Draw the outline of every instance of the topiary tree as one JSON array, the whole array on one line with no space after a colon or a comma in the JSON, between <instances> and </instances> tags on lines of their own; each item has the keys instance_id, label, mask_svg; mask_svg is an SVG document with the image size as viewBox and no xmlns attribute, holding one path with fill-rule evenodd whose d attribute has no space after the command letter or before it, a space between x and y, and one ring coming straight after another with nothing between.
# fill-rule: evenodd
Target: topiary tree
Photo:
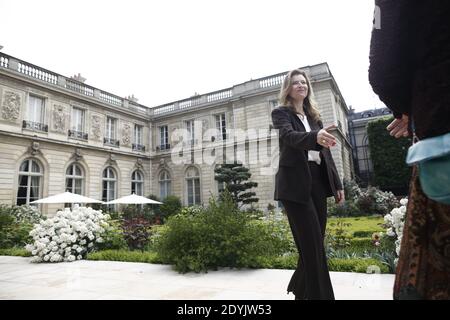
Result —
<instances>
[{"instance_id":1,"label":"topiary tree","mask_svg":"<svg viewBox=\"0 0 450 320\"><path fill-rule=\"evenodd\" d=\"M373 184L380 187L383 190L389 190L395 193L406 194L411 174L411 168L407 166L405 162L407 151L412 142L410 138L401 138L397 139L389 135L389 133L385 128L393 121L393 117L386 117L368 122L367 131L369 143L370 157L373 164L374 172L374 177Z\"/></svg>"},{"instance_id":2,"label":"topiary tree","mask_svg":"<svg viewBox=\"0 0 450 320\"><path fill-rule=\"evenodd\" d=\"M239 207L245 204L255 203L259 201L259 199L255 197L256 193L248 191L247 190L257 186L258 184L254 182L247 181L251 176L249 169L238 163L232 164L223 164L215 169L215 179L220 183L225 183L225 190L229 191L233 200L235 204Z\"/></svg>"}]
</instances>

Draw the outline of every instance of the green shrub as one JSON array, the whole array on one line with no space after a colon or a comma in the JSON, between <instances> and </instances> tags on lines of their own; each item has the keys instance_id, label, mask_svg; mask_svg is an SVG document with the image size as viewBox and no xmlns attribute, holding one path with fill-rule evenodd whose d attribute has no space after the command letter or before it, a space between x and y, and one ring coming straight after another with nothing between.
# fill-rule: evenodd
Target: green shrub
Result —
<instances>
[{"instance_id":1,"label":"green shrub","mask_svg":"<svg viewBox=\"0 0 450 320\"><path fill-rule=\"evenodd\" d=\"M261 257L274 256L281 254L280 250L284 250L288 245L272 233L276 228L272 226L267 226L265 222L253 219L236 207L230 195L224 192L221 200L217 201L211 197L208 208L197 208L195 215L183 213L170 217L167 222L167 229L154 241L154 248L163 261L174 265L175 269L181 272L193 271L198 272L221 267L258 267Z\"/></svg>"},{"instance_id":2,"label":"green shrub","mask_svg":"<svg viewBox=\"0 0 450 320\"><path fill-rule=\"evenodd\" d=\"M362 215L358 207L354 202L350 200L346 200L343 204L336 204L334 200L335 199L329 198L327 203L328 209L328 216L346 217L351 216L358 216Z\"/></svg>"},{"instance_id":3,"label":"green shrub","mask_svg":"<svg viewBox=\"0 0 450 320\"><path fill-rule=\"evenodd\" d=\"M93 260L116 261L131 262L154 263L162 263L161 259L159 259L157 253L153 252L132 251L126 250L103 250L105 251L92 252L87 255L87 260Z\"/></svg>"},{"instance_id":4,"label":"green shrub","mask_svg":"<svg viewBox=\"0 0 450 320\"><path fill-rule=\"evenodd\" d=\"M182 206L181 201L178 197L173 195L168 195L164 200L162 205L160 205L161 219L162 217L163 221L164 223L168 217L176 214L181 210Z\"/></svg>"},{"instance_id":5,"label":"green shrub","mask_svg":"<svg viewBox=\"0 0 450 320\"><path fill-rule=\"evenodd\" d=\"M358 251L365 250L370 250L374 249L374 245L372 242L372 238L367 237L365 238L352 238L350 241L350 248L352 248L352 250L360 250Z\"/></svg>"},{"instance_id":6,"label":"green shrub","mask_svg":"<svg viewBox=\"0 0 450 320\"><path fill-rule=\"evenodd\" d=\"M149 231L150 227L150 223L145 218L137 216L135 217L123 220L121 227L123 231L123 236L130 249L135 250L135 249L144 250L144 247L148 244L150 236L150 232Z\"/></svg>"},{"instance_id":7,"label":"green shrub","mask_svg":"<svg viewBox=\"0 0 450 320\"><path fill-rule=\"evenodd\" d=\"M1 249L0 250L0 256L13 256L30 257L33 255L28 251L22 248L14 247L13 248Z\"/></svg>"},{"instance_id":8,"label":"green shrub","mask_svg":"<svg viewBox=\"0 0 450 320\"><path fill-rule=\"evenodd\" d=\"M0 205L0 248L22 247L31 242L33 238L28 234L33 228L33 223L37 223L41 219L45 218L35 209L28 206L16 206Z\"/></svg>"},{"instance_id":9,"label":"green shrub","mask_svg":"<svg viewBox=\"0 0 450 320\"><path fill-rule=\"evenodd\" d=\"M370 230L361 230L359 231L354 231L352 235L353 235L354 238L362 238L371 237L374 232Z\"/></svg>"},{"instance_id":10,"label":"green shrub","mask_svg":"<svg viewBox=\"0 0 450 320\"><path fill-rule=\"evenodd\" d=\"M105 232L102 234L103 242L96 244L98 250L114 250L127 249L128 247L127 243L124 237L122 228L120 226L120 222L117 220L112 220L107 224L109 224L108 228L105 228Z\"/></svg>"},{"instance_id":11,"label":"green shrub","mask_svg":"<svg viewBox=\"0 0 450 320\"><path fill-rule=\"evenodd\" d=\"M360 211L366 214L372 214L385 215L391 212L392 209L398 207L400 203L392 192L384 192L373 186L369 186L368 188L363 191L357 200L356 203Z\"/></svg>"},{"instance_id":12,"label":"green shrub","mask_svg":"<svg viewBox=\"0 0 450 320\"><path fill-rule=\"evenodd\" d=\"M350 259L343 259L333 258L328 260L328 265L329 271L344 272L353 272L366 273L370 266L376 266L380 268L381 273L389 273L389 267L378 260L369 258L369 259L358 258Z\"/></svg>"},{"instance_id":13,"label":"green shrub","mask_svg":"<svg viewBox=\"0 0 450 320\"><path fill-rule=\"evenodd\" d=\"M379 186L384 190L400 188L407 192L407 188L411 174L411 168L405 165L405 159L408 148L411 144L411 138L404 138L396 139L390 136L386 128L393 119L392 117L383 117L369 122L367 126L367 132L369 144L370 156L373 164L374 172L374 180L372 184Z\"/></svg>"}]
</instances>

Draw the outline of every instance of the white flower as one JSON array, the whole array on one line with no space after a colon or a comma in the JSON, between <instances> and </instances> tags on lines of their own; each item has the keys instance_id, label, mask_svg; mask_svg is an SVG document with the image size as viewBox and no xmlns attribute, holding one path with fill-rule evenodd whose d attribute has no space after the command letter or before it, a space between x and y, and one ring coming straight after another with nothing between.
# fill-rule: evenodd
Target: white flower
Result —
<instances>
[{"instance_id":1,"label":"white flower","mask_svg":"<svg viewBox=\"0 0 450 320\"><path fill-rule=\"evenodd\" d=\"M408 198L404 198L400 200L400 204L403 206L406 206L408 202Z\"/></svg>"}]
</instances>

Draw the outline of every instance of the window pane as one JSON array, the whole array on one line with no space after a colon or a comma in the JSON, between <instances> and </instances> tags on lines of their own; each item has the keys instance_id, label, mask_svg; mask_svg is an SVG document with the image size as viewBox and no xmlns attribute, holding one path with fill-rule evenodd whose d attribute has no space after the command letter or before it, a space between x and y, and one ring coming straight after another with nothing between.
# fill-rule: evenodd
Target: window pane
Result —
<instances>
[{"instance_id":1,"label":"window pane","mask_svg":"<svg viewBox=\"0 0 450 320\"><path fill-rule=\"evenodd\" d=\"M30 96L29 99L28 111L26 115L26 120L39 123L43 123L43 112L44 100L40 98L34 96Z\"/></svg>"},{"instance_id":2,"label":"window pane","mask_svg":"<svg viewBox=\"0 0 450 320\"><path fill-rule=\"evenodd\" d=\"M82 179L75 179L75 190L73 192L77 194L82 194Z\"/></svg>"},{"instance_id":3,"label":"window pane","mask_svg":"<svg viewBox=\"0 0 450 320\"><path fill-rule=\"evenodd\" d=\"M19 178L19 186L27 187L28 181L28 176L22 175L20 175Z\"/></svg>"},{"instance_id":4,"label":"window pane","mask_svg":"<svg viewBox=\"0 0 450 320\"><path fill-rule=\"evenodd\" d=\"M143 184L141 183L137 183L136 186L137 187L136 190L136 194L142 196L143 196L143 191L142 193L143 189L142 191L143 187L142 189Z\"/></svg>"},{"instance_id":5,"label":"window pane","mask_svg":"<svg viewBox=\"0 0 450 320\"><path fill-rule=\"evenodd\" d=\"M107 198L107 181L103 181L102 199L102 201L108 201Z\"/></svg>"},{"instance_id":6,"label":"window pane","mask_svg":"<svg viewBox=\"0 0 450 320\"><path fill-rule=\"evenodd\" d=\"M136 183L134 182L132 182L131 186L131 190L132 194L135 193L136 195Z\"/></svg>"},{"instance_id":7,"label":"window pane","mask_svg":"<svg viewBox=\"0 0 450 320\"><path fill-rule=\"evenodd\" d=\"M199 179L195 179L194 181L195 185L195 202L196 204L200 204L200 183Z\"/></svg>"},{"instance_id":8,"label":"window pane","mask_svg":"<svg viewBox=\"0 0 450 320\"><path fill-rule=\"evenodd\" d=\"M163 182L160 182L160 199L163 200L166 196L166 188L165 184L167 183Z\"/></svg>"},{"instance_id":9,"label":"window pane","mask_svg":"<svg viewBox=\"0 0 450 320\"><path fill-rule=\"evenodd\" d=\"M193 203L193 180L187 180L188 192L188 205L192 205Z\"/></svg>"},{"instance_id":10,"label":"window pane","mask_svg":"<svg viewBox=\"0 0 450 320\"><path fill-rule=\"evenodd\" d=\"M32 169L31 171L35 173L39 173L40 172L40 168L37 162L33 160L31 161L32 163Z\"/></svg>"},{"instance_id":11,"label":"window pane","mask_svg":"<svg viewBox=\"0 0 450 320\"><path fill-rule=\"evenodd\" d=\"M107 174L108 168L106 168L103 172L103 177L106 178L107 178Z\"/></svg>"},{"instance_id":12,"label":"window pane","mask_svg":"<svg viewBox=\"0 0 450 320\"><path fill-rule=\"evenodd\" d=\"M115 182L113 181L109 181L108 184L108 189L109 187L108 194L108 201L114 200L115 198Z\"/></svg>"},{"instance_id":13,"label":"window pane","mask_svg":"<svg viewBox=\"0 0 450 320\"><path fill-rule=\"evenodd\" d=\"M21 199L25 199L25 203L26 202L27 192L27 187L19 187L18 190L17 196L17 200Z\"/></svg>"},{"instance_id":14,"label":"window pane","mask_svg":"<svg viewBox=\"0 0 450 320\"><path fill-rule=\"evenodd\" d=\"M28 172L29 168L29 160L25 160L21 165L19 171L24 172Z\"/></svg>"},{"instance_id":15,"label":"window pane","mask_svg":"<svg viewBox=\"0 0 450 320\"><path fill-rule=\"evenodd\" d=\"M79 166L77 164L75 167L75 174L78 176L82 176L82 172Z\"/></svg>"},{"instance_id":16,"label":"window pane","mask_svg":"<svg viewBox=\"0 0 450 320\"><path fill-rule=\"evenodd\" d=\"M66 180L66 191L71 192L73 192L72 188L73 184L73 179L69 178L67 179Z\"/></svg>"}]
</instances>

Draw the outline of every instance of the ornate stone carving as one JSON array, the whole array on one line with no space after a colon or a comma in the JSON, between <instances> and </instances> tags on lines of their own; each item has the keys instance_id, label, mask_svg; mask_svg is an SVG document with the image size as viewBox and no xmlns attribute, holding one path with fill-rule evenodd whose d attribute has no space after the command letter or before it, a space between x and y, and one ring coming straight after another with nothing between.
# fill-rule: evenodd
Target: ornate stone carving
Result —
<instances>
[{"instance_id":1,"label":"ornate stone carving","mask_svg":"<svg viewBox=\"0 0 450 320\"><path fill-rule=\"evenodd\" d=\"M173 126L171 129L169 137L169 141L173 144L174 144L182 140L182 134L179 130L179 127L177 126Z\"/></svg>"},{"instance_id":2,"label":"ornate stone carving","mask_svg":"<svg viewBox=\"0 0 450 320\"><path fill-rule=\"evenodd\" d=\"M108 160L107 161L108 164L112 166L117 166L117 160L116 162L117 158L116 155L111 153Z\"/></svg>"},{"instance_id":3,"label":"ornate stone carving","mask_svg":"<svg viewBox=\"0 0 450 320\"><path fill-rule=\"evenodd\" d=\"M29 153L34 156L38 154L42 154L41 153L39 142L33 141L31 144L31 145L28 150Z\"/></svg>"},{"instance_id":4,"label":"ornate stone carving","mask_svg":"<svg viewBox=\"0 0 450 320\"><path fill-rule=\"evenodd\" d=\"M76 161L79 161L83 159L83 156L81 148L75 148L75 150L71 158L72 159Z\"/></svg>"},{"instance_id":5,"label":"ornate stone carving","mask_svg":"<svg viewBox=\"0 0 450 320\"><path fill-rule=\"evenodd\" d=\"M101 117L97 115L93 115L91 118L91 134L93 138L97 140L101 140L102 136L102 121Z\"/></svg>"},{"instance_id":6,"label":"ornate stone carving","mask_svg":"<svg viewBox=\"0 0 450 320\"><path fill-rule=\"evenodd\" d=\"M58 132L65 133L66 131L66 116L65 109L63 106L59 105L54 105L53 110L52 116L53 120L53 130Z\"/></svg>"},{"instance_id":7,"label":"ornate stone carving","mask_svg":"<svg viewBox=\"0 0 450 320\"><path fill-rule=\"evenodd\" d=\"M128 123L124 123L122 127L122 144L126 146L129 146L131 143L131 125Z\"/></svg>"},{"instance_id":8,"label":"ornate stone carving","mask_svg":"<svg viewBox=\"0 0 450 320\"><path fill-rule=\"evenodd\" d=\"M143 170L143 160L140 158L138 158L136 162L136 165L135 165L137 169Z\"/></svg>"},{"instance_id":9,"label":"ornate stone carving","mask_svg":"<svg viewBox=\"0 0 450 320\"><path fill-rule=\"evenodd\" d=\"M4 94L3 106L2 111L2 118L6 120L13 121L17 120L19 117L21 102L21 97L17 93L6 91Z\"/></svg>"}]
</instances>

